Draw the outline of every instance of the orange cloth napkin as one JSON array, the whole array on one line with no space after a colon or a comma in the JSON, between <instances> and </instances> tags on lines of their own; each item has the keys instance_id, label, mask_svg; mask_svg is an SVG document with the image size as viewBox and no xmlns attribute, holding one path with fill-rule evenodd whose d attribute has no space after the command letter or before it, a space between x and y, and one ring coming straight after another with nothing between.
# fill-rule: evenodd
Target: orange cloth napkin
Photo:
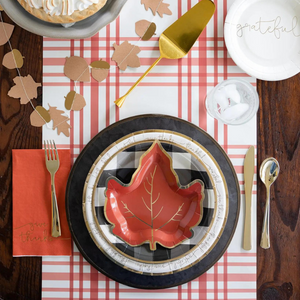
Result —
<instances>
[{"instance_id":1,"label":"orange cloth napkin","mask_svg":"<svg viewBox=\"0 0 300 300\"><path fill-rule=\"evenodd\" d=\"M70 154L70 150L58 150L60 162L60 166L55 176L55 184L61 227L61 237L55 238L51 236L51 184L50 174L47 170L45 163L45 154L44 150L22 150L12 150L13 160L13 256L34 256L59 255L70 256L72 249L72 242L66 216L65 205L65 193L67 181L71 165Z\"/></svg>"}]
</instances>

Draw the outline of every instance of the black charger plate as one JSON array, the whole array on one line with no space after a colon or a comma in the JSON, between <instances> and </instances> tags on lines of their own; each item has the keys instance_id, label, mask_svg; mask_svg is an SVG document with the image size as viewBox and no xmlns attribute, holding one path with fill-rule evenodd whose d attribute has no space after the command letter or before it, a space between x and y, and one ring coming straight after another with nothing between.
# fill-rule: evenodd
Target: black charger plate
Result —
<instances>
[{"instance_id":1,"label":"black charger plate","mask_svg":"<svg viewBox=\"0 0 300 300\"><path fill-rule=\"evenodd\" d=\"M87 145L79 155L71 171L67 185L66 196L66 208L68 221L73 238L78 248L86 260L99 271L116 281L129 286L146 289L154 289L167 288L180 285L194 279L204 273L218 261L226 250L233 236L238 220L240 205L240 193L238 181L234 168L225 152L219 144L210 136L204 131L198 127L188 122L174 117L161 115L141 115L120 121L108 127L96 135ZM83 190L87 176L93 164L100 154L109 146L116 141L124 136L134 132L149 129L155 129L175 131L190 137L207 149L219 165L225 177L228 189L229 201L229 207L228 218L222 236L215 246L206 257L191 267L173 274L155 276L135 273L125 269L115 263L111 260L96 246L89 233L85 224L82 207Z\"/></svg>"}]
</instances>

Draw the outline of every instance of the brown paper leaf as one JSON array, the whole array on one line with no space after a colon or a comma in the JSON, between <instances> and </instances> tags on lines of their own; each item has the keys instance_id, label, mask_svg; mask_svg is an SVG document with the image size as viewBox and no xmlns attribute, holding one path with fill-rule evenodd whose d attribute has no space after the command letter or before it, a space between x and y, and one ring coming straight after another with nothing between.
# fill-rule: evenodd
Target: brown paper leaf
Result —
<instances>
[{"instance_id":1,"label":"brown paper leaf","mask_svg":"<svg viewBox=\"0 0 300 300\"><path fill-rule=\"evenodd\" d=\"M152 22L152 23L146 20L141 20L135 23L135 30L138 36L139 36L145 41L149 40L155 33L156 29L156 24Z\"/></svg>"},{"instance_id":2,"label":"brown paper leaf","mask_svg":"<svg viewBox=\"0 0 300 300\"><path fill-rule=\"evenodd\" d=\"M117 63L118 67L122 70L126 70L127 66L132 67L138 67L140 66L140 62L139 57L136 55L141 51L139 47L131 44L127 41L125 41L120 45L113 44L115 51L112 57L112 61L113 60Z\"/></svg>"},{"instance_id":3,"label":"brown paper leaf","mask_svg":"<svg viewBox=\"0 0 300 300\"><path fill-rule=\"evenodd\" d=\"M67 122L66 120L65 122L61 123L56 127L57 129L57 133L59 136L61 132L62 133L67 137L71 136L70 135L70 130L69 130L71 127Z\"/></svg>"},{"instance_id":4,"label":"brown paper leaf","mask_svg":"<svg viewBox=\"0 0 300 300\"><path fill-rule=\"evenodd\" d=\"M67 57L66 60L64 67L64 74L69 78L74 81L86 82L90 82L90 78L89 67L85 59L82 58L77 56L73 56L71 57Z\"/></svg>"},{"instance_id":5,"label":"brown paper leaf","mask_svg":"<svg viewBox=\"0 0 300 300\"><path fill-rule=\"evenodd\" d=\"M49 111L50 116L53 121L53 129L54 129L61 123L65 121L68 121L69 119L68 117L63 115L61 115L65 113L65 112L61 110L58 110L57 107L53 107L48 104L49 108L48 113Z\"/></svg>"},{"instance_id":6,"label":"brown paper leaf","mask_svg":"<svg viewBox=\"0 0 300 300\"><path fill-rule=\"evenodd\" d=\"M3 65L4 66L9 69L20 68L22 67L24 62L23 57L19 50L15 49L12 50L12 51L4 55L2 63Z\"/></svg>"},{"instance_id":7,"label":"brown paper leaf","mask_svg":"<svg viewBox=\"0 0 300 300\"><path fill-rule=\"evenodd\" d=\"M108 62L104 61L102 59L99 61L95 61L90 64L90 65L92 68L101 69L110 69L110 64Z\"/></svg>"},{"instance_id":8,"label":"brown paper leaf","mask_svg":"<svg viewBox=\"0 0 300 300\"><path fill-rule=\"evenodd\" d=\"M49 111L50 116L53 121L53 130L56 129L59 136L61 132L67 136L68 138L70 134L69 129L72 127L66 122L70 119L66 116L63 116L64 111L56 109L58 108L56 107L51 107L48 103L49 109L48 113Z\"/></svg>"},{"instance_id":9,"label":"brown paper leaf","mask_svg":"<svg viewBox=\"0 0 300 300\"><path fill-rule=\"evenodd\" d=\"M49 122L50 122L51 118L49 113L45 108L41 106L37 106L30 116L30 122L32 126L36 127L40 127Z\"/></svg>"},{"instance_id":10,"label":"brown paper leaf","mask_svg":"<svg viewBox=\"0 0 300 300\"><path fill-rule=\"evenodd\" d=\"M1 22L0 23L0 46L4 45L9 40L11 36L15 26L7 23Z\"/></svg>"},{"instance_id":11,"label":"brown paper leaf","mask_svg":"<svg viewBox=\"0 0 300 300\"><path fill-rule=\"evenodd\" d=\"M172 13L169 8L168 8L170 4L164 3L164 0L141 0L141 4L144 4L146 10L148 10L150 8L154 16L155 14L156 16L156 12L161 16L159 17L163 17L163 14L172 15Z\"/></svg>"},{"instance_id":12,"label":"brown paper leaf","mask_svg":"<svg viewBox=\"0 0 300 300\"><path fill-rule=\"evenodd\" d=\"M79 94L74 91L70 91L66 97L65 98L65 108L68 110L78 111L82 109L82 108L86 106L86 102L83 96Z\"/></svg>"},{"instance_id":13,"label":"brown paper leaf","mask_svg":"<svg viewBox=\"0 0 300 300\"><path fill-rule=\"evenodd\" d=\"M26 104L31 100L35 98L37 98L37 87L41 87L41 83L36 83L30 75L24 77L20 76L16 76L13 80L15 84L8 92L8 96L15 98L20 98L20 103L22 104Z\"/></svg>"}]
</instances>

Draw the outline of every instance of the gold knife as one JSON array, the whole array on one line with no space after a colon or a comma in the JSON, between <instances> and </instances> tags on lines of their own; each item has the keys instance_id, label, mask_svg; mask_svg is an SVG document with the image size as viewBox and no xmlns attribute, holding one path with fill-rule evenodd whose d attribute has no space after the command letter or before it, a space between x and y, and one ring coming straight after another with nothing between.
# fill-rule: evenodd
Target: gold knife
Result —
<instances>
[{"instance_id":1,"label":"gold knife","mask_svg":"<svg viewBox=\"0 0 300 300\"><path fill-rule=\"evenodd\" d=\"M244 162L244 178L245 200L245 211L244 228L243 245L243 249L247 250L251 250L252 246L251 222L252 218L252 194L254 174L255 164L255 155L254 146L252 146L248 149Z\"/></svg>"}]
</instances>

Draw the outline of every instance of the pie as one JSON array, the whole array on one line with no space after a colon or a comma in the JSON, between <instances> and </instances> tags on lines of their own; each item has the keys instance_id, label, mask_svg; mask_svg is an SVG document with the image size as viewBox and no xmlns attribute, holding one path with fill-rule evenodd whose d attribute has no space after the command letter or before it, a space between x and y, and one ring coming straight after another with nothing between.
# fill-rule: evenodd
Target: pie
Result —
<instances>
[{"instance_id":1,"label":"pie","mask_svg":"<svg viewBox=\"0 0 300 300\"><path fill-rule=\"evenodd\" d=\"M29 13L42 20L54 23L61 23L61 24L77 22L82 20L94 14L100 10L105 4L107 0L17 0Z\"/></svg>"}]
</instances>

